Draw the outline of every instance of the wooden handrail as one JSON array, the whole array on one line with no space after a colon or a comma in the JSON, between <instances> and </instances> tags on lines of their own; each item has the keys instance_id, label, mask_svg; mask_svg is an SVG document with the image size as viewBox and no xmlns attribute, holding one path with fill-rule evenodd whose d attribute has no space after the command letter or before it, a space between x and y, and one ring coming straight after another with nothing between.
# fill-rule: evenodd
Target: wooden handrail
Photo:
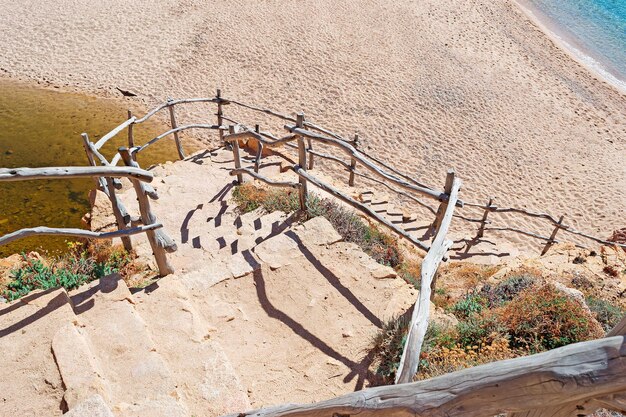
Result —
<instances>
[{"instance_id":1,"label":"wooden handrail","mask_svg":"<svg viewBox=\"0 0 626 417\"><path fill-rule=\"evenodd\" d=\"M268 178L264 176L259 174L253 170L248 168L238 168L230 171L230 175L233 176L242 174L246 174L269 185L281 188L292 188L296 189L300 187L300 184L295 182L279 181L275 181Z\"/></svg>"},{"instance_id":2,"label":"wooden handrail","mask_svg":"<svg viewBox=\"0 0 626 417\"><path fill-rule=\"evenodd\" d=\"M408 334L396 376L396 384L411 382L418 369L420 354L429 322L431 298L431 291L434 291L434 277L440 264L453 242L446 238L453 216L455 205L461 185L461 181L455 178L453 173L450 197L433 242L420 267L420 287L419 296L414 306Z\"/></svg>"},{"instance_id":3,"label":"wooden handrail","mask_svg":"<svg viewBox=\"0 0 626 417\"><path fill-rule=\"evenodd\" d=\"M41 236L45 235L54 236L67 236L98 239L109 239L126 237L149 231L158 229L162 227L161 223L157 223L109 232L96 232L74 228L52 228L44 226L40 226L32 228L25 228L12 232L0 237L0 246L5 245L13 241L32 236Z\"/></svg>"},{"instance_id":4,"label":"wooden handrail","mask_svg":"<svg viewBox=\"0 0 626 417\"><path fill-rule=\"evenodd\" d=\"M356 140L348 140L343 136L309 121L304 121L300 132L293 124L285 126L292 134L278 139L267 132L255 132L251 129L238 133L237 139L253 138L266 147L270 148L284 145L289 146L299 135L312 140L318 140L326 144L339 147L350 156L351 162L348 167L351 179L356 175L364 176L349 167L358 161L376 175L402 188L423 194L444 202L448 197L447 193L437 191L389 165L374 155L363 150L357 150L352 147ZM97 150L127 126L131 130L133 126L144 122L160 111L178 104L197 103L214 103L218 105L218 112L225 105L231 104L278 118L295 124L298 118L269 109L244 103L240 101L222 98L219 89L216 97L172 100L167 101L150 110L144 117L136 118L130 112L128 119L101 138L94 146ZM515 213L548 220L556 226L559 220L551 214L510 207L500 207L457 201L458 208L465 205L496 213ZM161 134L142 146L134 148L133 155L169 135L191 128L218 129L221 138L228 127L219 125L193 124L177 127ZM485 230L506 230L545 240L550 239L534 233L512 228L491 228L484 227L489 222L455 213L453 217L480 224L478 235L482 235ZM608 241L574 229L567 225L559 225L560 230L591 240L601 244L626 248L626 244ZM307 153L337 162L346 167L346 163L339 158L307 148ZM110 162L114 167L122 157L117 153ZM218 120L236 122L222 114L218 114ZM390 188L389 184L381 182L385 187ZM370 164L363 162L366 158ZM426 204L419 203L430 209ZM115 185L119 186L117 179Z\"/></svg>"},{"instance_id":5,"label":"wooden handrail","mask_svg":"<svg viewBox=\"0 0 626 417\"><path fill-rule=\"evenodd\" d=\"M331 186L312 176L299 166L290 167L293 171L308 182L325 191L356 209L360 211L379 222L400 236L406 239L419 248L425 251L429 251L429 247L413 237L408 233L400 228L397 227L366 205L360 203Z\"/></svg>"},{"instance_id":6,"label":"wooden handrail","mask_svg":"<svg viewBox=\"0 0 626 417\"><path fill-rule=\"evenodd\" d=\"M171 129L155 137L143 145L137 148L136 152L140 152L169 135L178 133L179 132L190 129L199 129L222 130L227 130L227 127L220 126L216 125L202 124L189 124L187 125L180 126Z\"/></svg>"},{"instance_id":7,"label":"wooden handrail","mask_svg":"<svg viewBox=\"0 0 626 417\"><path fill-rule=\"evenodd\" d=\"M125 128L129 126L134 123L136 119L133 117L131 117L119 125L99 139L95 144L95 148L99 150L106 142L115 136Z\"/></svg>"},{"instance_id":8,"label":"wooden handrail","mask_svg":"<svg viewBox=\"0 0 626 417\"><path fill-rule=\"evenodd\" d=\"M430 197L442 201L448 198L446 194L442 192L412 184L402 179L388 173L378 167L360 152L348 143L332 138L327 137L295 126L285 125L285 129L292 133L313 139L325 144L334 146L339 148L347 154L356 159L364 166L373 173L392 182L401 187ZM457 202L458 205L462 206L462 202Z\"/></svg>"},{"instance_id":9,"label":"wooden handrail","mask_svg":"<svg viewBox=\"0 0 626 417\"><path fill-rule=\"evenodd\" d=\"M144 182L151 182L153 179L153 173L139 168L125 167L101 166L94 167L53 167L31 168L0 168L0 182L6 182L32 180L46 180L60 178L66 179L71 178L110 177L124 177Z\"/></svg>"}]
</instances>

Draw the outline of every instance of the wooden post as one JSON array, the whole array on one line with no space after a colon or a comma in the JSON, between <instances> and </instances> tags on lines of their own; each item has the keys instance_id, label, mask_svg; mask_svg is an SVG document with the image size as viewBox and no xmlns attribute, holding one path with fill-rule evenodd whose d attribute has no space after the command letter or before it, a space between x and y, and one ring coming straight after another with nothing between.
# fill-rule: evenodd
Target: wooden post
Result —
<instances>
[{"instance_id":1,"label":"wooden post","mask_svg":"<svg viewBox=\"0 0 626 417\"><path fill-rule=\"evenodd\" d=\"M116 188L114 184L113 178L109 177L104 178L100 177L96 178L96 182L102 189L109 199L112 205L112 209L119 231L126 230L130 219L129 216L122 213L121 204L116 194ZM95 160L89 146L89 136L84 132L82 135L83 143L90 165L95 166ZM132 243L129 236L125 236L120 238L126 251L132 251Z\"/></svg>"},{"instance_id":2,"label":"wooden post","mask_svg":"<svg viewBox=\"0 0 626 417\"><path fill-rule=\"evenodd\" d=\"M492 206L493 202L493 197L491 197L488 202L482 218L480 226L476 237L478 238L482 238L484 234L484 230L487 222L487 218Z\"/></svg>"},{"instance_id":3,"label":"wooden post","mask_svg":"<svg viewBox=\"0 0 626 417\"><path fill-rule=\"evenodd\" d=\"M118 226L118 230L122 231L127 229L130 221L130 216L128 216L128 223L122 213L120 205L121 204L116 194L114 183L112 178L108 177L107 176L106 181L108 186L109 194L109 198L111 202L114 215L116 222ZM129 252L133 249L131 239L128 235L124 237L121 237L121 239L124 249Z\"/></svg>"},{"instance_id":4,"label":"wooden post","mask_svg":"<svg viewBox=\"0 0 626 417\"><path fill-rule=\"evenodd\" d=\"M350 171L349 182L349 186L352 187L354 186L355 172L356 165L357 161L354 157L351 158ZM354 142L354 148L357 149L358 147L359 139L359 135L355 133Z\"/></svg>"},{"instance_id":5,"label":"wooden post","mask_svg":"<svg viewBox=\"0 0 626 417\"><path fill-rule=\"evenodd\" d=\"M220 128L221 127L223 122L223 106L221 100L221 89L218 88L216 91L216 97L218 100L216 117L217 115L217 124ZM222 129L218 129L220 144L224 144L224 134Z\"/></svg>"},{"instance_id":6,"label":"wooden post","mask_svg":"<svg viewBox=\"0 0 626 417\"><path fill-rule=\"evenodd\" d=\"M298 150L299 162L298 164L301 169L305 171L307 170L307 154L303 136L298 135L297 139L298 143ZM301 175L299 180L300 184L299 196L301 209L303 211L307 211L307 181ZM303 128L304 124L304 114L300 112L297 116L296 126L299 128Z\"/></svg>"},{"instance_id":7,"label":"wooden post","mask_svg":"<svg viewBox=\"0 0 626 417\"><path fill-rule=\"evenodd\" d=\"M254 169L255 173L259 173L259 168L260 162L262 158L263 150L264 146L262 142L261 141L257 141L257 153L255 161L255 165ZM260 132L260 127L257 123L255 126L255 132L258 133Z\"/></svg>"},{"instance_id":8,"label":"wooden post","mask_svg":"<svg viewBox=\"0 0 626 417\"><path fill-rule=\"evenodd\" d=\"M241 167L240 150L239 146L239 142L240 141L236 140L232 142L232 146L234 159L234 164L236 169L242 168ZM242 185L243 181L243 176L240 172L238 175L237 173L237 183ZM235 133L233 125L229 125L229 134L232 134L231 135Z\"/></svg>"},{"instance_id":9,"label":"wooden post","mask_svg":"<svg viewBox=\"0 0 626 417\"><path fill-rule=\"evenodd\" d=\"M134 135L134 123L131 123L128 127L128 146L131 150L134 146L135 148ZM128 119L132 118L132 112L130 109L127 111L128 117ZM136 153L133 153L132 156L135 161L136 159Z\"/></svg>"},{"instance_id":10,"label":"wooden post","mask_svg":"<svg viewBox=\"0 0 626 417\"><path fill-rule=\"evenodd\" d=\"M435 220L431 227L434 233L438 232L442 220L447 208L449 199L445 201L441 202L440 206L439 206ZM449 169L447 173L446 180L444 188L444 192L449 198L454 180L455 176L455 173L453 169Z\"/></svg>"},{"instance_id":11,"label":"wooden post","mask_svg":"<svg viewBox=\"0 0 626 417\"><path fill-rule=\"evenodd\" d=\"M165 276L174 272L174 270L169 263L167 257L165 249L161 244L154 230L148 230L146 234L154 255L159 271L159 276ZM135 190L139 206L142 223L146 226L156 223L156 216L152 213L149 200L142 182L135 179L130 179L133 185ZM124 162L128 166L133 166L136 164L133 160L127 148L122 147L118 150Z\"/></svg>"},{"instance_id":12,"label":"wooden post","mask_svg":"<svg viewBox=\"0 0 626 417\"><path fill-rule=\"evenodd\" d=\"M174 104L170 104L173 100L170 98L167 99L170 116L172 130L178 128L175 113ZM179 157L181 160L185 158L185 154L179 136L179 132L174 132L174 137L177 150Z\"/></svg>"},{"instance_id":13,"label":"wooden post","mask_svg":"<svg viewBox=\"0 0 626 417\"><path fill-rule=\"evenodd\" d=\"M312 140L311 138L307 138L307 148L308 166L308 170L312 170L314 167L314 155L308 151L312 150ZM306 127L302 127L305 128L306 130ZM304 118L303 121L304 123Z\"/></svg>"},{"instance_id":14,"label":"wooden post","mask_svg":"<svg viewBox=\"0 0 626 417\"><path fill-rule=\"evenodd\" d=\"M81 135L83 142L83 146L85 150L87 156L88 162L90 166L96 166L95 160L87 144L89 140L87 133L82 133ZM106 186L104 181L102 177L93 178L96 184L96 188L106 193Z\"/></svg>"},{"instance_id":15,"label":"wooden post","mask_svg":"<svg viewBox=\"0 0 626 417\"><path fill-rule=\"evenodd\" d=\"M562 227L562 223L565 217L564 215L560 216L560 217L558 222L550 237L550 240L547 242L542 251L541 256L545 255L548 251L551 246L555 243L555 239L556 235L558 232Z\"/></svg>"}]
</instances>

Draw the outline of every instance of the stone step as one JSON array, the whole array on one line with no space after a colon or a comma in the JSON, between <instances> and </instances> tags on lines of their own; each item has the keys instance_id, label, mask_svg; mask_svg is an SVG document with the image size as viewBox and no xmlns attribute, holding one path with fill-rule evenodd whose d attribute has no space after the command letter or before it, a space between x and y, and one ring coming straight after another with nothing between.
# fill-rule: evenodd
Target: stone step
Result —
<instances>
[{"instance_id":1,"label":"stone step","mask_svg":"<svg viewBox=\"0 0 626 417\"><path fill-rule=\"evenodd\" d=\"M142 291L134 294L133 298L136 302L135 307L147 323L148 329L157 346L157 351L166 361L172 372L173 378L180 394L188 405L191 415L200 416L217 416L249 409L250 405L246 392L239 381L238 377L220 345L213 337L216 329L210 325L192 303L189 294L177 276L171 274Z\"/></svg>"},{"instance_id":2,"label":"stone step","mask_svg":"<svg viewBox=\"0 0 626 417\"><path fill-rule=\"evenodd\" d=\"M86 285L71 293L71 297L79 324L83 330L83 335L103 368L103 378L107 381L110 388L108 402L114 414L118 417L131 416L136 417L189 416L188 409L180 397L171 373L150 336L146 324L133 306L133 299L124 281L117 275L112 275Z\"/></svg>"},{"instance_id":3,"label":"stone step","mask_svg":"<svg viewBox=\"0 0 626 417\"><path fill-rule=\"evenodd\" d=\"M104 373L97 357L93 352L78 321L74 319L73 323L67 323L58 330L52 341L52 351L65 387L64 399L67 406L70 410L74 409L77 405L94 395L110 399L110 388L108 382L104 378Z\"/></svg>"},{"instance_id":4,"label":"stone step","mask_svg":"<svg viewBox=\"0 0 626 417\"><path fill-rule=\"evenodd\" d=\"M59 329L75 319L69 297L64 289L51 290L34 292L16 301L1 305L0 312L0 350L2 358L0 369L0 416L57 416L62 414L65 409L63 402L64 389L62 380L50 347L52 339Z\"/></svg>"},{"instance_id":5,"label":"stone step","mask_svg":"<svg viewBox=\"0 0 626 417\"><path fill-rule=\"evenodd\" d=\"M78 404L68 412L64 414L64 417L115 417L109 407L101 396L95 393L94 395L84 400Z\"/></svg>"}]
</instances>

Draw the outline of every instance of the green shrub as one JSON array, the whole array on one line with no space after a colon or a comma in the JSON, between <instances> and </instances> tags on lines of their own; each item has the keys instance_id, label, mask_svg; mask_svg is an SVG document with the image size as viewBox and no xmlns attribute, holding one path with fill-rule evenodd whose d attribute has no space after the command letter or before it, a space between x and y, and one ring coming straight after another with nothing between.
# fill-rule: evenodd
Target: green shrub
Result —
<instances>
[{"instance_id":1,"label":"green shrub","mask_svg":"<svg viewBox=\"0 0 626 417\"><path fill-rule=\"evenodd\" d=\"M603 328L605 332L608 332L618 324L626 312L621 308L612 304L608 301L589 296L590 297L586 297L586 302L591 311L594 313L596 319Z\"/></svg>"},{"instance_id":2,"label":"green shrub","mask_svg":"<svg viewBox=\"0 0 626 417\"><path fill-rule=\"evenodd\" d=\"M122 250L117 250L102 246L94 245L99 248L100 252L94 252L93 247L89 249L86 245L80 245L72 244L70 253L54 260L49 267L40 259L29 257L23 254L24 266L11 271L11 281L3 292L3 297L10 301L20 298L34 290L44 290L52 288L61 287L71 290L77 288L83 284L113 273L127 269L133 260L132 255Z\"/></svg>"},{"instance_id":3,"label":"green shrub","mask_svg":"<svg viewBox=\"0 0 626 417\"><path fill-rule=\"evenodd\" d=\"M490 343L497 338L503 338L507 337L507 330L497 315L490 311L486 311L481 315L476 314L469 317L464 320L459 321L456 327L457 334L456 343L462 347L481 345L486 343Z\"/></svg>"},{"instance_id":4,"label":"green shrub","mask_svg":"<svg viewBox=\"0 0 626 417\"><path fill-rule=\"evenodd\" d=\"M510 277L504 281L501 282L494 287L488 284L481 289L481 293L488 301L489 308L499 306L514 299L522 291L536 284L536 278L531 275L523 274L525 275L514 276Z\"/></svg>"},{"instance_id":5,"label":"green shrub","mask_svg":"<svg viewBox=\"0 0 626 417\"><path fill-rule=\"evenodd\" d=\"M462 298L450 307L448 311L455 315L459 320L464 320L481 313L487 306L488 301L482 293L473 291L468 293Z\"/></svg>"},{"instance_id":6,"label":"green shrub","mask_svg":"<svg viewBox=\"0 0 626 417\"><path fill-rule=\"evenodd\" d=\"M233 190L233 198L237 204L240 211L244 213L253 211L260 207L264 209L266 212L281 211L288 213L296 211L300 208L298 192L293 190L278 189L274 188L268 189L254 186L249 183L237 186Z\"/></svg>"},{"instance_id":7,"label":"green shrub","mask_svg":"<svg viewBox=\"0 0 626 417\"><path fill-rule=\"evenodd\" d=\"M502 323L506 325L509 333L512 337L511 342L513 346L529 350L533 352L552 349L566 345L603 336L602 328L587 310L578 302L561 293L557 288L549 283L539 288L532 288L524 291L502 308L501 315Z\"/></svg>"}]
</instances>

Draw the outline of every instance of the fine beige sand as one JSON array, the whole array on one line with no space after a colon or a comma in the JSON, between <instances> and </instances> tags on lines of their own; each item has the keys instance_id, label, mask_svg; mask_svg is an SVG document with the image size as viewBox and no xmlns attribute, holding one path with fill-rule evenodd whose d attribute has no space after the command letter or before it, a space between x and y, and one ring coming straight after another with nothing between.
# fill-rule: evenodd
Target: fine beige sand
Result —
<instances>
[{"instance_id":1,"label":"fine beige sand","mask_svg":"<svg viewBox=\"0 0 626 417\"><path fill-rule=\"evenodd\" d=\"M226 96L284 111L305 111L309 118L347 136L359 131L368 148L429 184L442 188L447 168L453 167L464 181L463 199L485 203L489 196L497 196L499 204L568 215L568 224L603 238L624 225L626 197L626 97L582 67L541 32L514 1L442 0L407 1L232 1L156 0L103 0L96 2L62 0L13 2L0 0L0 75L35 81L52 86L108 97L119 96L114 86L139 94L135 101L149 107L167 97L210 96L219 85ZM506 224L549 235L552 226L509 215ZM205 109L182 113L186 117L215 118ZM511 241L525 244L524 238L509 234Z\"/></svg>"}]
</instances>

